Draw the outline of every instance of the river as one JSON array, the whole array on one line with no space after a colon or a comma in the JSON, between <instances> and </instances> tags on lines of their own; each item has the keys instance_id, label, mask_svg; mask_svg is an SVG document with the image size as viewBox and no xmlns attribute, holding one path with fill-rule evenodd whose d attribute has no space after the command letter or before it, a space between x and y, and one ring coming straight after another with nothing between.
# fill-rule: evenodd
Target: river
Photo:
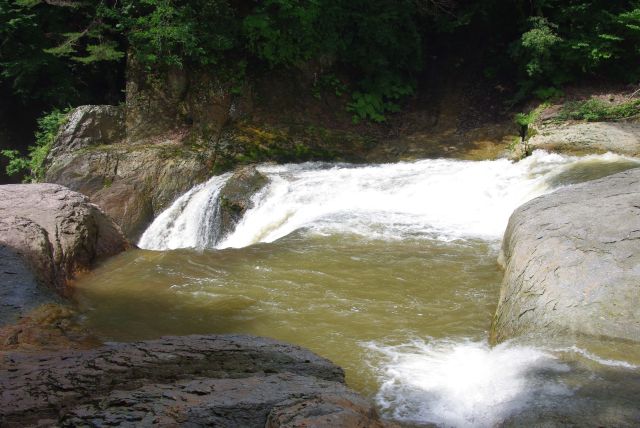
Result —
<instances>
[{"instance_id":1,"label":"river","mask_svg":"<svg viewBox=\"0 0 640 428\"><path fill-rule=\"evenodd\" d=\"M312 163L293 165L263 165L258 168L271 180L254 198L255 204L229 236L216 236L216 212L218 192L230 175L217 176L186 193L156 219L139 241L140 250L130 251L110 260L78 281L76 297L88 324L106 340L140 340L172 334L215 333L243 333L273 337L304 346L346 368L348 385L375 400L385 416L406 425L481 426L536 423L544 413L559 412L580 421L592 412L610 412L607 422L627 421L640 403L628 396L640 393L640 350L632 346L575 340L543 343L508 342L492 347L486 339L497 302L502 274L496 263L503 231L513 210L528 200L559 188L640 165L639 161L610 154L577 158L538 152L517 164L508 160L472 161L438 159L377 165Z\"/></svg>"}]
</instances>

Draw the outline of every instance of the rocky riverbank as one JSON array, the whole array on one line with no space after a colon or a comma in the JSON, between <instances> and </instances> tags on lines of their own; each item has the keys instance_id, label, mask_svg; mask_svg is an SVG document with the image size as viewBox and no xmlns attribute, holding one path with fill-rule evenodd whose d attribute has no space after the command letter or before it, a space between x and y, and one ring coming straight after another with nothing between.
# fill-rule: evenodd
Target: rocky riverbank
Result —
<instances>
[{"instance_id":1,"label":"rocky riverbank","mask_svg":"<svg viewBox=\"0 0 640 428\"><path fill-rule=\"evenodd\" d=\"M3 392L0 398L0 424L7 427L52 425L65 426L93 425L144 426L162 425L166 426L277 427L331 427L335 426L380 427L389 426L382 422L372 405L344 385L344 373L339 367L305 349L268 339L243 336L190 336L124 344L110 344L96 349L45 354L4 354L0 363L0 388Z\"/></svg>"},{"instance_id":2,"label":"rocky riverbank","mask_svg":"<svg viewBox=\"0 0 640 428\"><path fill-rule=\"evenodd\" d=\"M345 386L342 368L302 348L264 338L244 336L201 336L175 337L146 342L102 344L78 322L78 316L64 297L69 294L75 275L92 268L96 263L127 249L129 245L117 225L85 196L55 184L0 185L0 295L1 299L0 339L0 426L68 426L91 425L144 426L167 425L272 427L389 426L381 420L372 404ZM228 203L228 227L233 227L236 215L250 204L246 193L264 186L264 178L251 169L241 171L225 192Z\"/></svg>"},{"instance_id":3,"label":"rocky riverbank","mask_svg":"<svg viewBox=\"0 0 640 428\"><path fill-rule=\"evenodd\" d=\"M558 335L585 335L640 343L640 169L636 168L601 179L562 189L529 202L517 209L512 215L503 240L501 260L506 270L501 290L500 299L492 327L492 337L495 342L523 335L535 335L548 338Z\"/></svg>"}]
</instances>

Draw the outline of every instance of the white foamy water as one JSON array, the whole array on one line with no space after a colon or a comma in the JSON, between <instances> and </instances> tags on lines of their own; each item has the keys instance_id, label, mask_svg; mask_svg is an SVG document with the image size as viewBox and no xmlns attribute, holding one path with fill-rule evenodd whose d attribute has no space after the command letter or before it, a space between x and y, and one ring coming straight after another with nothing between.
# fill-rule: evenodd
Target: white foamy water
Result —
<instances>
[{"instance_id":1,"label":"white foamy water","mask_svg":"<svg viewBox=\"0 0 640 428\"><path fill-rule=\"evenodd\" d=\"M213 177L206 182L196 186L176 200L171 206L159 215L143 234L139 241L138 246L145 249L164 250L182 248L200 248L213 247L217 239L217 231L218 197L220 190L231 174L226 174Z\"/></svg>"},{"instance_id":2,"label":"white foamy water","mask_svg":"<svg viewBox=\"0 0 640 428\"><path fill-rule=\"evenodd\" d=\"M355 165L310 163L298 165L261 166L259 170L269 177L270 183L253 198L254 208L248 211L230 236L217 236L217 196L230 174L215 177L186 193L156 219L138 243L141 248L161 250L190 247L201 248L239 248L260 242L272 242L297 230L320 234L355 234L376 239L411 239L422 238L448 240L462 238L499 240L514 209L532 198L553 190L554 177L559 177L566 169L581 163L621 161L626 159L612 154L579 158L537 151L525 160L516 163L508 160L470 161L439 159L372 165Z\"/></svg>"},{"instance_id":3,"label":"white foamy water","mask_svg":"<svg viewBox=\"0 0 640 428\"><path fill-rule=\"evenodd\" d=\"M440 426L469 427L490 427L521 411L534 402L538 405L571 395L571 389L542 375L568 371L569 367L559 361L552 355L541 350L529 347L517 346L506 343L492 348L485 342L434 340L429 342L418 341L399 346L366 345L374 356L382 358L383 364L377 363L381 387L376 399L385 414L398 421L417 424L436 424Z\"/></svg>"}]
</instances>

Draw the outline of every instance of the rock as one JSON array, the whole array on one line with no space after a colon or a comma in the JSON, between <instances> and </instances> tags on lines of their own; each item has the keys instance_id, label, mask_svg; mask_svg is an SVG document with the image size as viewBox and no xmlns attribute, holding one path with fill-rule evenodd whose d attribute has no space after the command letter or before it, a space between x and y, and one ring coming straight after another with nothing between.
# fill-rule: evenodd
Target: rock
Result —
<instances>
[{"instance_id":1,"label":"rock","mask_svg":"<svg viewBox=\"0 0 640 428\"><path fill-rule=\"evenodd\" d=\"M23 316L28 312L43 304L62 301L53 290L42 286L25 260L12 249L2 244L0 248L0 326L17 322ZM0 232L1 236L8 232L8 228L20 226L7 223L5 219L0 219ZM52 262L50 258L46 256L45 261ZM36 257L34 261L39 261Z\"/></svg>"},{"instance_id":2,"label":"rock","mask_svg":"<svg viewBox=\"0 0 640 428\"><path fill-rule=\"evenodd\" d=\"M600 179L561 189L531 201L516 210L511 217L503 240L502 257L506 270L492 329L493 341L501 341L525 334L536 334L549 338L555 335L578 334L640 342L640 169L636 168Z\"/></svg>"},{"instance_id":3,"label":"rock","mask_svg":"<svg viewBox=\"0 0 640 428\"><path fill-rule=\"evenodd\" d=\"M124 117L124 111L122 107L106 105L85 105L76 108L68 114L66 123L61 127L48 155L48 162L60 155L95 145L107 145L121 142L125 138Z\"/></svg>"},{"instance_id":4,"label":"rock","mask_svg":"<svg viewBox=\"0 0 640 428\"><path fill-rule=\"evenodd\" d=\"M22 264L28 271L28 275L20 275L15 285L21 288L25 286L25 291L33 288L28 284L31 277L40 285L57 287L59 283L58 273L59 269L54 260L52 243L50 242L47 230L28 218L8 215L0 218L0 246L8 257L7 264L10 273L14 269L20 269ZM10 291L12 281L3 282L4 292L20 294L24 291ZM20 263L12 266L11 255L19 257ZM0 215L6 215L2 207L11 201L0 202ZM14 198L20 197L14 190ZM39 301L32 295L34 302ZM4 186L0 186L1 193ZM9 281L11 277L6 277Z\"/></svg>"},{"instance_id":5,"label":"rock","mask_svg":"<svg viewBox=\"0 0 640 428\"><path fill-rule=\"evenodd\" d=\"M126 99L126 134L128 143L135 143L176 131L182 132L190 142L209 144L217 138L221 130L230 119L242 117L244 110L252 108L250 88L244 88L240 96L232 95L233 82L221 80L208 69L169 67L150 75L147 69L139 65L130 56L127 66Z\"/></svg>"},{"instance_id":6,"label":"rock","mask_svg":"<svg viewBox=\"0 0 640 428\"><path fill-rule=\"evenodd\" d=\"M247 166L236 170L223 187L220 192L219 202L220 210L220 230L218 236L222 238L232 232L247 210L251 209L254 205L252 199L256 193L266 186L268 182L268 178L257 170L254 166Z\"/></svg>"},{"instance_id":7,"label":"rock","mask_svg":"<svg viewBox=\"0 0 640 428\"><path fill-rule=\"evenodd\" d=\"M43 304L32 310L23 314L17 322L0 328L0 351L30 351L57 350L94 347L99 343L79 322L80 318L76 312L63 302Z\"/></svg>"},{"instance_id":8,"label":"rock","mask_svg":"<svg viewBox=\"0 0 640 428\"><path fill-rule=\"evenodd\" d=\"M76 151L64 154L53 159L45 175L45 180L63 185L86 195L112 218L121 228L129 240L136 242L154 218L178 197L196 184L207 179L211 173L210 153L205 150L184 148L175 142L163 142L155 145L121 145Z\"/></svg>"},{"instance_id":9,"label":"rock","mask_svg":"<svg viewBox=\"0 0 640 428\"><path fill-rule=\"evenodd\" d=\"M558 152L574 154L586 154L612 152L624 155L635 156L640 155L640 124L623 122L594 122L590 123L568 123L543 125L536 129L536 134L529 139L528 143L532 149L541 149Z\"/></svg>"},{"instance_id":10,"label":"rock","mask_svg":"<svg viewBox=\"0 0 640 428\"><path fill-rule=\"evenodd\" d=\"M318 421L320 414L328 415L328 419L311 426L334 426L328 421L347 421L355 426L383 426L371 405L344 385L344 375L341 369L330 362L302 348L268 339L245 336L189 336L134 343L113 343L97 349L69 351L46 354L6 354L0 366L0 391L0 425L9 427L42 424L67 426L149 426L153 425L176 426L264 427L269 417L269 427L293 426L283 412L295 405L300 406L300 417ZM305 402L318 412L303 409ZM341 420L334 415L349 415Z\"/></svg>"},{"instance_id":11,"label":"rock","mask_svg":"<svg viewBox=\"0 0 640 428\"><path fill-rule=\"evenodd\" d=\"M90 203L87 197L55 184L0 185L0 246L20 255L41 283L64 293L68 281L72 279L76 272L90 269L97 261L116 254L128 248L128 244L117 225L96 206Z\"/></svg>"},{"instance_id":12,"label":"rock","mask_svg":"<svg viewBox=\"0 0 640 428\"><path fill-rule=\"evenodd\" d=\"M379 428L396 426L381 421L377 412L370 402L357 394L341 391L340 395L327 392L313 398L300 398L289 400L283 404L280 404L271 410L265 428L289 428L302 427L309 428L332 427L348 427Z\"/></svg>"}]
</instances>

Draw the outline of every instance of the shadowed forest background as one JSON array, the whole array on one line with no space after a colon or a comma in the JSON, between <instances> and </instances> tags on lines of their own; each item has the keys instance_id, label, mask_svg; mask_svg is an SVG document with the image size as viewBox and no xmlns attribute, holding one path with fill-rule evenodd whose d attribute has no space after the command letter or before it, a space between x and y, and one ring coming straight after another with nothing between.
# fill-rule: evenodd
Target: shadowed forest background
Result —
<instances>
[{"instance_id":1,"label":"shadowed forest background","mask_svg":"<svg viewBox=\"0 0 640 428\"><path fill-rule=\"evenodd\" d=\"M435 91L461 84L478 93L479 100L491 100L500 114L513 114L526 100L559 98L566 86L598 83L625 84L638 83L640 36L640 1L570 0L465 1L447 0L306 0L231 1L227 0L134 0L114 1L46 0L0 0L0 115L1 119L0 144L8 157L19 158L33 143L39 117L41 138L48 128L57 130L55 112L84 104L122 104L128 67L143 72L149 82L169 69L189 69L213 74L239 92L248 83L273 77L307 75L306 97L319 100L331 96L353 123L381 124L418 102L429 103Z\"/></svg>"}]
</instances>

